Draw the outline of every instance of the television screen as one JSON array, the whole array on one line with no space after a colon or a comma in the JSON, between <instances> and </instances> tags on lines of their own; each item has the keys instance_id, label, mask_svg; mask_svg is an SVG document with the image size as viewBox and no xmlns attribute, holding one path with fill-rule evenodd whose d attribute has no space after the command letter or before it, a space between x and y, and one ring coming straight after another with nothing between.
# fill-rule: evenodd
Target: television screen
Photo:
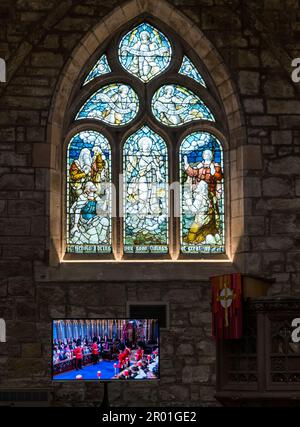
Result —
<instances>
[{"instance_id":1,"label":"television screen","mask_svg":"<svg viewBox=\"0 0 300 427\"><path fill-rule=\"evenodd\" d=\"M159 379L159 327L157 319L61 319L53 320L52 329L52 380L57 381L72 381L81 380L85 381L114 380L152 380Z\"/></svg>"}]
</instances>

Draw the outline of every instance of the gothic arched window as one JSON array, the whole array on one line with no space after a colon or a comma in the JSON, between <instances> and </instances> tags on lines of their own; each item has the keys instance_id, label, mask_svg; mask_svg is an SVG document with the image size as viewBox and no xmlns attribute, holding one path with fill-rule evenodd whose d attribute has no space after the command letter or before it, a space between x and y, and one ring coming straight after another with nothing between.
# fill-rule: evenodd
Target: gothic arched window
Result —
<instances>
[{"instance_id":1,"label":"gothic arched window","mask_svg":"<svg viewBox=\"0 0 300 427\"><path fill-rule=\"evenodd\" d=\"M225 133L217 92L200 60L187 45L168 29L164 29L149 19L126 28L106 43L83 71L70 106L69 131L67 141L66 181L66 252L72 254L102 254L123 256L156 255L175 259L181 256L225 253L224 163L222 146L220 140Z\"/></svg>"}]
</instances>

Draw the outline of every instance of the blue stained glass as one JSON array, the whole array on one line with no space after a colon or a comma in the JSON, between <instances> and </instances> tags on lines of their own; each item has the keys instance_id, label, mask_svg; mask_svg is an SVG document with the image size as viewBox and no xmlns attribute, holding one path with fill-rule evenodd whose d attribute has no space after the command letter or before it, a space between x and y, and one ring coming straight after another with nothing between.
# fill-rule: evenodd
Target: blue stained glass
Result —
<instances>
[{"instance_id":1,"label":"blue stained glass","mask_svg":"<svg viewBox=\"0 0 300 427\"><path fill-rule=\"evenodd\" d=\"M107 74L111 72L111 68L109 66L106 55L102 55L90 72L85 80L84 84L82 85L85 85L97 77Z\"/></svg>"},{"instance_id":2,"label":"blue stained glass","mask_svg":"<svg viewBox=\"0 0 300 427\"><path fill-rule=\"evenodd\" d=\"M213 135L207 132L194 132L186 137L181 143L180 152L181 207L181 252L190 254L193 253L225 253L225 248L224 243L225 239L224 230L224 187L223 164L223 153L221 144Z\"/></svg>"},{"instance_id":3,"label":"blue stained glass","mask_svg":"<svg viewBox=\"0 0 300 427\"><path fill-rule=\"evenodd\" d=\"M185 57L184 55L183 60L181 67L179 71L180 74L185 75L189 77L199 83L205 87L206 87L204 80L194 65L191 61L186 55Z\"/></svg>"},{"instance_id":4,"label":"blue stained glass","mask_svg":"<svg viewBox=\"0 0 300 427\"><path fill-rule=\"evenodd\" d=\"M191 91L184 87L177 85L164 85L155 92L152 101L152 111L157 120L168 126L180 126L186 123L199 120L207 120L214 121L214 117L208 108L200 98Z\"/></svg>"},{"instance_id":5,"label":"blue stained glass","mask_svg":"<svg viewBox=\"0 0 300 427\"><path fill-rule=\"evenodd\" d=\"M157 253L159 254L168 253L168 160L166 144L162 138L148 127L144 126L128 138L124 145L123 156L124 190L124 253Z\"/></svg>"},{"instance_id":6,"label":"blue stained glass","mask_svg":"<svg viewBox=\"0 0 300 427\"><path fill-rule=\"evenodd\" d=\"M97 132L89 130L80 132L73 137L68 145L67 160L67 252L72 253L111 253L111 149L108 141L103 135Z\"/></svg>"},{"instance_id":7,"label":"blue stained glass","mask_svg":"<svg viewBox=\"0 0 300 427\"><path fill-rule=\"evenodd\" d=\"M170 65L172 52L171 46L167 38L159 31L148 23L142 23L125 35L122 39L119 46L119 59L122 66L130 73L146 83L156 76L164 71Z\"/></svg>"},{"instance_id":8,"label":"blue stained glass","mask_svg":"<svg viewBox=\"0 0 300 427\"><path fill-rule=\"evenodd\" d=\"M133 120L136 116L139 108L139 103L138 96L130 86L119 83L115 83L103 87L90 97L80 110L75 119L87 119L87 118L99 120L114 126L118 126L127 124Z\"/></svg>"}]
</instances>

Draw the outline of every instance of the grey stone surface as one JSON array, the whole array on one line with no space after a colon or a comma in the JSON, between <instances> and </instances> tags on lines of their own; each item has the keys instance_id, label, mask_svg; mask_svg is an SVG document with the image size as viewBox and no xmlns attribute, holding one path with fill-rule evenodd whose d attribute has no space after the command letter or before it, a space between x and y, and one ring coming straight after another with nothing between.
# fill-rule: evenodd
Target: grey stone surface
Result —
<instances>
[{"instance_id":1,"label":"grey stone surface","mask_svg":"<svg viewBox=\"0 0 300 427\"><path fill-rule=\"evenodd\" d=\"M161 383L148 385L111 384L110 398L114 405L139 406L189 404L215 406L215 345L211 338L209 275L230 270L223 264L212 269L205 263L186 263L182 268L147 264L126 270L124 266L91 266L90 270L85 266L52 266L48 271L51 243L49 193L55 187L61 189L58 175L53 181L49 174L62 155L61 142L58 138L53 164L49 163L50 150L47 124L52 112L52 100L59 81L80 42L99 21L121 4L126 15L137 6L116 1L93 0L76 2L47 0L19 0L15 2L1 2L0 56L9 58L9 83L0 88L0 316L7 320L8 344L0 348L0 368L1 386L18 387L50 387L53 391L53 406L89 405L96 398L92 384L73 385L51 384L49 374L51 318L63 316L75 317L126 316L126 301L161 301L170 304L170 328L161 335L162 348ZM179 21L175 14L169 16L169 25L176 33L176 27L184 25L187 32L194 25L200 29L212 46L194 41L193 49L203 49L203 57L198 59L212 66L211 78L217 89L225 95L224 105L228 112L228 124L240 123L236 115L241 113L245 128L229 135L226 175L231 202L227 208L228 222L232 229L232 246L236 252L231 255L238 268L245 273L276 279L269 295L291 294L299 296L300 270L299 240L300 218L300 114L299 87L290 80L290 64L285 65L285 57L294 58L299 50L298 2L275 0L245 2L247 7L254 4L262 25L258 32L250 9L241 17L240 2L228 0L171 0L168 2L190 19L190 26L183 17ZM222 66L216 62L218 54L228 71L226 75ZM109 28L99 29L95 35L108 34ZM164 13L164 5L158 0L155 7ZM238 103L228 95L233 87ZM278 40L287 40L283 47ZM71 72L67 79L72 82Z\"/></svg>"}]
</instances>

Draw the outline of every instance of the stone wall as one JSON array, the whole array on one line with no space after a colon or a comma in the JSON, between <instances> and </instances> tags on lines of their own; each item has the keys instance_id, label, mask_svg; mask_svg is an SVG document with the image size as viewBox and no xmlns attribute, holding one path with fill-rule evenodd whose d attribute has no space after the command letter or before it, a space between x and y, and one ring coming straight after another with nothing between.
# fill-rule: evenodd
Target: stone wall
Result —
<instances>
[{"instance_id":1,"label":"stone wall","mask_svg":"<svg viewBox=\"0 0 300 427\"><path fill-rule=\"evenodd\" d=\"M116 1L86 0L20 0L10 1L2 0L0 7L0 55L8 62L8 83L0 86L0 259L0 318L6 319L8 342L0 344L0 386L15 387L51 387L54 404L87 404L100 395L99 386L91 384L78 386L50 385L49 345L50 321L53 316L105 316L124 315L126 300L143 301L147 299L170 302L170 329L162 333L162 379L159 385L112 384L111 399L116 404L135 405L176 404L215 405L215 350L210 335L209 284L200 277L186 282L184 271L179 281L158 281L154 273L151 281L131 282L130 277L111 282L88 280L84 283L40 280L36 272L47 268L49 261L49 192L51 188L49 158L52 149L48 143L47 126L51 111L52 101L61 74L79 42L103 18L117 6L128 4ZM299 55L300 14L298 0L267 0L242 2L235 0L174 0L169 3L188 17L195 26L199 27L218 52L235 84L247 135L245 144L229 147L237 175L231 177L232 245L236 248L241 244L239 229L243 230L242 254L246 273L277 279L270 293L300 294L300 252L299 248L300 202L300 86L291 81L291 59ZM164 2L157 0L157 9L164 7ZM243 174L243 186L238 185L241 179L238 172ZM186 269L199 268L190 263ZM147 0L138 0L141 7ZM218 68L213 75L217 79Z\"/></svg>"}]
</instances>

